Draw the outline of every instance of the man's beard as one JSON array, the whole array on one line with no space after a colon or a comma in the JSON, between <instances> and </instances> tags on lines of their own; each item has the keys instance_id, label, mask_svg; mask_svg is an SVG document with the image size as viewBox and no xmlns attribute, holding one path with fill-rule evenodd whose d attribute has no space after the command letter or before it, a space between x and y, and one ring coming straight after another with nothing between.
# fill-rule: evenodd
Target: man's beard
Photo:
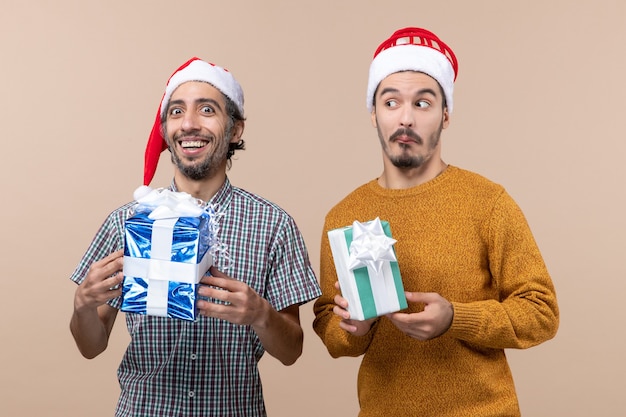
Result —
<instances>
[{"instance_id":1,"label":"man's beard","mask_svg":"<svg viewBox=\"0 0 626 417\"><path fill-rule=\"evenodd\" d=\"M395 167L403 169L418 168L422 166L426 160L426 155L419 154L417 155L412 155L408 153L410 146L402 143L398 144L403 151L397 155L390 155L388 143L384 139L382 133L378 127L377 128L379 139L384 152ZM409 137L411 139L420 146L424 144L424 139L414 131L406 128L400 128L389 137L389 143L396 141L398 137L403 136ZM440 139L440 136L443 129L443 121L437 130L429 138L427 143L428 151L435 149Z\"/></svg>"},{"instance_id":2,"label":"man's beard","mask_svg":"<svg viewBox=\"0 0 626 417\"><path fill-rule=\"evenodd\" d=\"M184 176L192 180L197 181L209 178L215 175L227 158L232 129L227 128L219 144L214 136L209 136L194 134L194 138L200 137L208 142L206 146L215 146L212 152L207 155L200 161L192 164L184 163L183 159L174 151L174 146L185 135L179 135L167 143L171 143L170 148L171 158L172 162Z\"/></svg>"}]
</instances>

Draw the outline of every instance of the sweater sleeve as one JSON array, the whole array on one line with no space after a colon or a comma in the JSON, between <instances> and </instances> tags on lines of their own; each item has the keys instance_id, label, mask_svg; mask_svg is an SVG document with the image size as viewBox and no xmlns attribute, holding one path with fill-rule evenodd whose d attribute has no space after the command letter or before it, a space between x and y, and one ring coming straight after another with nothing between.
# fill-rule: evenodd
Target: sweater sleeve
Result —
<instances>
[{"instance_id":1,"label":"sweater sleeve","mask_svg":"<svg viewBox=\"0 0 626 417\"><path fill-rule=\"evenodd\" d=\"M335 269L329 242L328 237L326 232L330 227L327 219L321 241L320 262L320 286L323 294L315 301L314 306L315 318L313 324L314 330L327 348L331 356L335 358L343 356L350 356L355 357L364 354L368 347L374 335L376 326L374 324L371 329L366 335L359 337L355 336L344 330L339 327L340 318L333 313L334 301L334 296L339 293L335 287L335 283L338 279Z\"/></svg>"},{"instance_id":2,"label":"sweater sleeve","mask_svg":"<svg viewBox=\"0 0 626 417\"><path fill-rule=\"evenodd\" d=\"M556 333L559 322L559 313L554 286L526 219L518 206L507 193L503 192L492 210L488 225L488 259L490 272L498 291L499 300L486 300L463 303L453 302L455 314L452 325L449 331L451 335L467 342L489 348L526 348L534 346L552 338Z\"/></svg>"}]
</instances>

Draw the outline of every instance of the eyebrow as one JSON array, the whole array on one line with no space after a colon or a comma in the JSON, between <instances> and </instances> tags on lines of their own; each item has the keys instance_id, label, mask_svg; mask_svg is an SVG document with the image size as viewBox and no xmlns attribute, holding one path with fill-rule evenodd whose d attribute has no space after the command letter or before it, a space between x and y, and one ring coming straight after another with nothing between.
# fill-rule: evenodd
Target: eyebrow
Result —
<instances>
[{"instance_id":1,"label":"eyebrow","mask_svg":"<svg viewBox=\"0 0 626 417\"><path fill-rule=\"evenodd\" d=\"M430 88L424 88L419 90L418 90L416 95L420 95L429 94L434 95L432 96L437 97L436 91ZM390 87L387 87L380 92L380 96L382 96L387 93L398 93L399 91L398 89Z\"/></svg>"},{"instance_id":2,"label":"eyebrow","mask_svg":"<svg viewBox=\"0 0 626 417\"><path fill-rule=\"evenodd\" d=\"M196 105L203 104L211 104L221 111L223 111L223 110L220 104L216 100L209 98L199 98L194 101L195 106ZM177 100L171 100L168 106L168 109L174 105L184 105L185 101L181 99Z\"/></svg>"}]
</instances>

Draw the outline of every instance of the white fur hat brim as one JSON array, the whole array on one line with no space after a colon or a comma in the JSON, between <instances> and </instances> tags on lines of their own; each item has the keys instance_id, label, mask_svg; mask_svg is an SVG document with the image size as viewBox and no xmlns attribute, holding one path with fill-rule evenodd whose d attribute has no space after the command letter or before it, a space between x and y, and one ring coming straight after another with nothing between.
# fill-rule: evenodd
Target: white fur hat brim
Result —
<instances>
[{"instance_id":1,"label":"white fur hat brim","mask_svg":"<svg viewBox=\"0 0 626 417\"><path fill-rule=\"evenodd\" d=\"M161 117L163 117L168 105L172 94L181 84L191 81L197 81L206 82L212 85L234 102L242 116L244 115L244 95L241 87L230 72L223 68L213 64L197 59L184 68L173 74L167 84L161 104Z\"/></svg>"},{"instance_id":2,"label":"white fur hat brim","mask_svg":"<svg viewBox=\"0 0 626 417\"><path fill-rule=\"evenodd\" d=\"M391 74L403 71L415 71L425 73L437 81L442 88L446 99L448 113L452 114L453 104L453 95L455 72L449 60L440 52L430 47L410 44L404 44L385 49L375 57L370 66L367 93L367 108L370 114L373 110L374 95L381 81Z\"/></svg>"}]
</instances>

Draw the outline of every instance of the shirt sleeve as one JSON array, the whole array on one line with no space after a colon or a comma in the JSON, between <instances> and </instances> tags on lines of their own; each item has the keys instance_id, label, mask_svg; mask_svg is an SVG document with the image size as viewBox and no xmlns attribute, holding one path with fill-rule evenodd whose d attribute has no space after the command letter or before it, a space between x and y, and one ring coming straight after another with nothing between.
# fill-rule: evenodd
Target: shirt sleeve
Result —
<instances>
[{"instance_id":1,"label":"shirt sleeve","mask_svg":"<svg viewBox=\"0 0 626 417\"><path fill-rule=\"evenodd\" d=\"M555 291L551 278L524 215L518 206L507 193L503 192L495 205L489 220L488 247L488 260L490 272L498 290L499 300L485 300L465 303L453 302L455 315L449 332L459 339L489 348L529 348L555 336L559 321L559 313Z\"/></svg>"},{"instance_id":2,"label":"shirt sleeve","mask_svg":"<svg viewBox=\"0 0 626 417\"><path fill-rule=\"evenodd\" d=\"M311 266L304 240L293 218L285 214L284 218L277 236L272 248L272 266L268 282L267 297L275 309L279 311L292 305L305 303L318 297L321 293L317 279Z\"/></svg>"}]
</instances>

